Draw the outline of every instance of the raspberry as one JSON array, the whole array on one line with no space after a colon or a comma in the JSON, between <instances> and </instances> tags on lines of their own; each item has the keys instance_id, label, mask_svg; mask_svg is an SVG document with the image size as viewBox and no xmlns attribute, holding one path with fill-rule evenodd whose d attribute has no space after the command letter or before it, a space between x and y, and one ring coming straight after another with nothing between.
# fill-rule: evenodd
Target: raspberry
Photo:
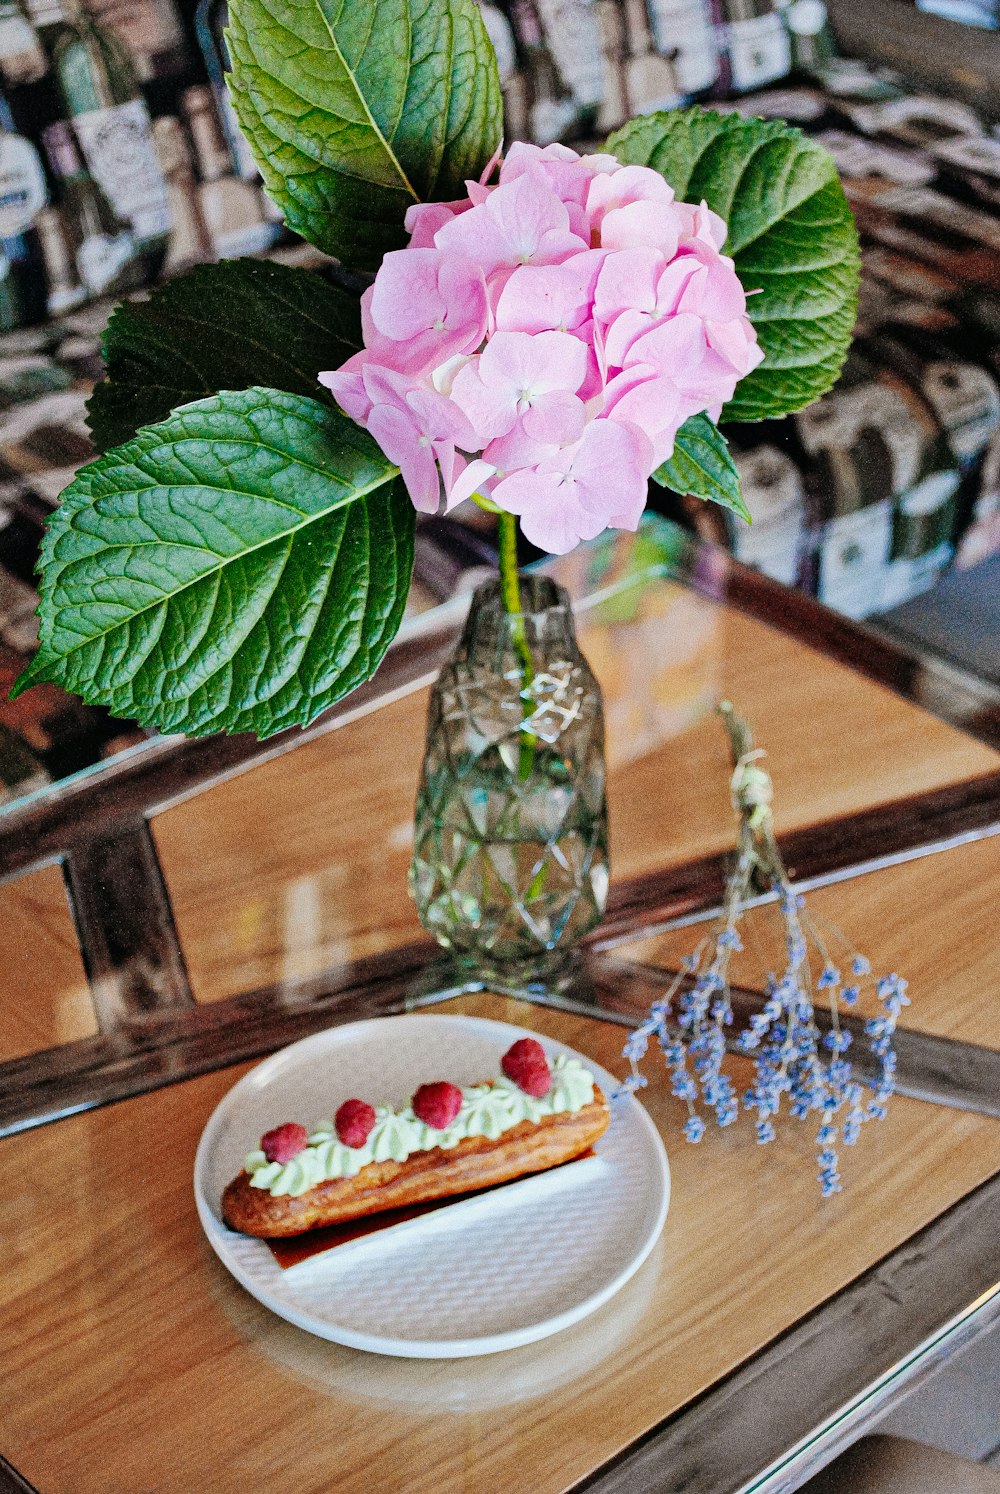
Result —
<instances>
[{"instance_id":1,"label":"raspberry","mask_svg":"<svg viewBox=\"0 0 1000 1494\"><path fill-rule=\"evenodd\" d=\"M334 1123L337 1136L340 1142L349 1148L358 1149L364 1146L376 1122L376 1113L374 1108L366 1102L355 1098L349 1098L339 1107L334 1118Z\"/></svg>"},{"instance_id":2,"label":"raspberry","mask_svg":"<svg viewBox=\"0 0 1000 1494\"><path fill-rule=\"evenodd\" d=\"M414 1094L411 1101L412 1108L418 1119L433 1129L443 1130L456 1118L462 1102L462 1091L452 1083L440 1081L421 1085Z\"/></svg>"},{"instance_id":3,"label":"raspberry","mask_svg":"<svg viewBox=\"0 0 1000 1494\"><path fill-rule=\"evenodd\" d=\"M290 1161L307 1146L308 1133L305 1127L297 1123L285 1123L269 1131L262 1136L260 1145L268 1161L284 1164Z\"/></svg>"},{"instance_id":4,"label":"raspberry","mask_svg":"<svg viewBox=\"0 0 1000 1494\"><path fill-rule=\"evenodd\" d=\"M532 1038L522 1038L514 1043L501 1060L501 1067L504 1074L513 1081L525 1092L534 1098L540 1098L547 1094L551 1086L551 1074L547 1058L541 1044Z\"/></svg>"}]
</instances>

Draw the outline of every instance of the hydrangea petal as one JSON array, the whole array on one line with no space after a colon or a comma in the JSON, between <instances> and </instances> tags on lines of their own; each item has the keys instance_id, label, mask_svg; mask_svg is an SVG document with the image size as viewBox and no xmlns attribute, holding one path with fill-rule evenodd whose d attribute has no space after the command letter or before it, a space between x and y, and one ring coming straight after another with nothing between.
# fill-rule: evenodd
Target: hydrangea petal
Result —
<instances>
[{"instance_id":1,"label":"hydrangea petal","mask_svg":"<svg viewBox=\"0 0 1000 1494\"><path fill-rule=\"evenodd\" d=\"M540 441L529 436L524 429L523 420L519 417L510 431L489 443L483 453L485 459L493 464L501 479L520 469L533 468L545 459L554 455L559 449L557 445Z\"/></svg>"},{"instance_id":2,"label":"hydrangea petal","mask_svg":"<svg viewBox=\"0 0 1000 1494\"><path fill-rule=\"evenodd\" d=\"M548 331L533 335L517 332L498 332L491 340L481 356L479 366L480 376L488 386L507 389L520 395L525 391L541 393L559 389L574 393L583 381L586 371L586 350L581 341L570 334L556 331Z\"/></svg>"},{"instance_id":3,"label":"hydrangea petal","mask_svg":"<svg viewBox=\"0 0 1000 1494\"><path fill-rule=\"evenodd\" d=\"M408 340L427 330L439 319L443 322L447 309L437 281L444 256L436 248L410 249L388 252L384 257L373 287L371 314L374 325L380 333L395 340Z\"/></svg>"},{"instance_id":4,"label":"hydrangea petal","mask_svg":"<svg viewBox=\"0 0 1000 1494\"><path fill-rule=\"evenodd\" d=\"M702 360L707 345L703 325L698 317L691 315L677 315L654 326L630 346L625 364L646 363L653 365L662 374L672 376L685 372Z\"/></svg>"},{"instance_id":5,"label":"hydrangea petal","mask_svg":"<svg viewBox=\"0 0 1000 1494\"><path fill-rule=\"evenodd\" d=\"M604 526L603 520L587 512L577 501L576 484L557 471L544 473L528 469L515 473L497 485L493 492L493 499L500 507L519 516L521 529L530 542L549 553L562 554L572 550L581 540L595 538Z\"/></svg>"},{"instance_id":6,"label":"hydrangea petal","mask_svg":"<svg viewBox=\"0 0 1000 1494\"><path fill-rule=\"evenodd\" d=\"M594 292L594 312L596 317L606 324L626 310L651 312L656 305L658 280L666 265L664 257L656 248L639 247L608 253L601 265Z\"/></svg>"},{"instance_id":7,"label":"hydrangea petal","mask_svg":"<svg viewBox=\"0 0 1000 1494\"><path fill-rule=\"evenodd\" d=\"M496 303L496 330L514 330L534 333L550 330L574 329L590 318L595 286L604 256L603 250L588 250L572 256L558 265L520 265L507 280Z\"/></svg>"},{"instance_id":8,"label":"hydrangea petal","mask_svg":"<svg viewBox=\"0 0 1000 1494\"><path fill-rule=\"evenodd\" d=\"M633 203L647 201L668 206L674 202L674 191L659 173L648 167L628 165L615 172L595 174L589 187L586 205L593 229L600 229L606 213Z\"/></svg>"},{"instance_id":9,"label":"hydrangea petal","mask_svg":"<svg viewBox=\"0 0 1000 1494\"><path fill-rule=\"evenodd\" d=\"M438 247L474 261L488 278L495 270L530 263L557 263L590 245L570 231L568 210L553 190L533 176L525 175L503 184L491 191L486 201L442 227L434 239Z\"/></svg>"},{"instance_id":10,"label":"hydrangea petal","mask_svg":"<svg viewBox=\"0 0 1000 1494\"><path fill-rule=\"evenodd\" d=\"M480 373L481 355L472 359L457 374L452 385L451 396L467 418L475 431L479 445L483 447L493 439L509 431L517 418L517 401L506 387L485 384Z\"/></svg>"},{"instance_id":11,"label":"hydrangea petal","mask_svg":"<svg viewBox=\"0 0 1000 1494\"><path fill-rule=\"evenodd\" d=\"M605 417L616 422L625 422L645 433L652 447L652 471L672 455L676 433L687 417L677 385L671 380L646 367L644 377L636 378L630 376L637 371L631 370L620 376L621 384L614 380L608 388Z\"/></svg>"},{"instance_id":12,"label":"hydrangea petal","mask_svg":"<svg viewBox=\"0 0 1000 1494\"><path fill-rule=\"evenodd\" d=\"M582 436L586 421L584 402L575 395L558 389L545 395L523 412L521 420L525 433L534 440L546 445L561 445L574 442Z\"/></svg>"},{"instance_id":13,"label":"hydrangea petal","mask_svg":"<svg viewBox=\"0 0 1000 1494\"><path fill-rule=\"evenodd\" d=\"M745 292L734 270L718 257L698 264L693 255L683 257L693 261L692 272L682 290L677 303L678 310L721 321L733 320L744 316L746 309Z\"/></svg>"},{"instance_id":14,"label":"hydrangea petal","mask_svg":"<svg viewBox=\"0 0 1000 1494\"><path fill-rule=\"evenodd\" d=\"M668 259L676 255L680 239L680 225L672 205L646 200L626 204L610 210L604 215L601 225L601 246L612 250L650 246L656 248Z\"/></svg>"},{"instance_id":15,"label":"hydrangea petal","mask_svg":"<svg viewBox=\"0 0 1000 1494\"><path fill-rule=\"evenodd\" d=\"M706 321L706 333L709 346L729 363L741 378L762 362L764 354L757 341L755 331L745 318L735 318L724 321Z\"/></svg>"},{"instance_id":16,"label":"hydrangea petal","mask_svg":"<svg viewBox=\"0 0 1000 1494\"><path fill-rule=\"evenodd\" d=\"M414 423L402 410L390 405L374 406L369 417L369 432L390 460L398 465L411 500L418 511L432 513L436 511L440 500L440 479L434 453L428 438L421 436Z\"/></svg>"},{"instance_id":17,"label":"hydrangea petal","mask_svg":"<svg viewBox=\"0 0 1000 1494\"><path fill-rule=\"evenodd\" d=\"M467 207L468 203L415 203L407 210L404 220L404 227L411 236L409 249L434 248L434 236L439 228L456 216L459 211Z\"/></svg>"},{"instance_id":18,"label":"hydrangea petal","mask_svg":"<svg viewBox=\"0 0 1000 1494\"><path fill-rule=\"evenodd\" d=\"M572 469L582 501L592 511L600 516L603 528L608 525L635 530L646 504L648 479L654 465L651 444L643 431L636 426L612 422L599 417L588 426L574 459Z\"/></svg>"},{"instance_id":19,"label":"hydrangea petal","mask_svg":"<svg viewBox=\"0 0 1000 1494\"><path fill-rule=\"evenodd\" d=\"M476 446L476 434L464 412L450 399L424 387L416 387L406 395L407 406L412 410L422 431L436 441L450 441L465 450L474 450Z\"/></svg>"},{"instance_id":20,"label":"hydrangea petal","mask_svg":"<svg viewBox=\"0 0 1000 1494\"><path fill-rule=\"evenodd\" d=\"M338 404L351 419L364 427L372 403L365 388L362 373L366 354L360 353L352 356L340 369L318 373L318 381L330 391Z\"/></svg>"},{"instance_id":21,"label":"hydrangea petal","mask_svg":"<svg viewBox=\"0 0 1000 1494\"><path fill-rule=\"evenodd\" d=\"M450 510L477 493L489 491L490 480L495 476L497 468L492 464L480 458L467 463L455 472L450 482L446 484L447 498L446 509Z\"/></svg>"},{"instance_id":22,"label":"hydrangea petal","mask_svg":"<svg viewBox=\"0 0 1000 1494\"><path fill-rule=\"evenodd\" d=\"M650 330L654 323L649 312L637 309L624 311L608 325L605 336L605 354L608 368L624 368L630 348L636 340Z\"/></svg>"}]
</instances>

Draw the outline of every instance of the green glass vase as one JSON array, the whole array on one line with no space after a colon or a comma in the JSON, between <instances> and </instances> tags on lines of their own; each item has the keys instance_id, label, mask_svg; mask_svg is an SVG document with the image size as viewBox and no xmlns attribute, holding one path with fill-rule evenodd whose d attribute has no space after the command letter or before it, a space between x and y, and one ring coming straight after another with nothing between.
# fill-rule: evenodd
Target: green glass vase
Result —
<instances>
[{"instance_id":1,"label":"green glass vase","mask_svg":"<svg viewBox=\"0 0 1000 1494\"><path fill-rule=\"evenodd\" d=\"M415 841L409 883L424 927L465 966L514 984L554 971L568 961L578 940L602 918L609 880L603 708L600 688L577 644L568 593L544 576L521 577L521 613L511 614L504 609L499 581L491 578L476 589L462 637L433 689L429 711L427 744L415 815Z\"/></svg>"}]
</instances>

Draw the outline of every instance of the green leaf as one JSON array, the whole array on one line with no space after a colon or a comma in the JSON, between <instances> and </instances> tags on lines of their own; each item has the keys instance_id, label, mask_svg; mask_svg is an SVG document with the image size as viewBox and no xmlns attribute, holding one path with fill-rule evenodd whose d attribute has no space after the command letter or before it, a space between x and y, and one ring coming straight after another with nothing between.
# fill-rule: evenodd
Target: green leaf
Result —
<instances>
[{"instance_id":1,"label":"green leaf","mask_svg":"<svg viewBox=\"0 0 1000 1494\"><path fill-rule=\"evenodd\" d=\"M40 652L15 691L47 678L121 716L167 732L253 731L264 737L310 719L373 674L401 621L413 560L414 512L396 471L366 434L335 409L301 396L257 388L219 394L184 407L80 471L53 516L41 550Z\"/></svg>"},{"instance_id":2,"label":"green leaf","mask_svg":"<svg viewBox=\"0 0 1000 1494\"><path fill-rule=\"evenodd\" d=\"M739 475L725 438L706 414L699 414L689 418L677 432L673 454L653 475L658 484L680 494L716 502L750 522L751 516L742 496Z\"/></svg>"},{"instance_id":3,"label":"green leaf","mask_svg":"<svg viewBox=\"0 0 1000 1494\"><path fill-rule=\"evenodd\" d=\"M263 175L268 194L283 209L289 226L320 248L353 267L377 268L384 253L404 245L403 217L412 203L466 196L465 179L479 176L502 136L502 104L495 56L475 0L230 0L227 36L232 64L229 85L235 109Z\"/></svg>"},{"instance_id":4,"label":"green leaf","mask_svg":"<svg viewBox=\"0 0 1000 1494\"><path fill-rule=\"evenodd\" d=\"M322 397L316 373L339 365L361 346L360 317L356 299L307 270L247 258L201 266L157 289L146 301L120 304L110 319L102 344L107 376L96 388L88 404L89 422L96 446L102 452L131 438L140 427L164 419L174 408L220 390L262 385L297 394Z\"/></svg>"},{"instance_id":5,"label":"green leaf","mask_svg":"<svg viewBox=\"0 0 1000 1494\"><path fill-rule=\"evenodd\" d=\"M729 223L727 248L746 291L760 291L748 298L748 311L765 354L765 362L739 383L734 399L723 409L722 420L763 420L801 409L829 390L837 379L850 344L856 311L860 260L855 223L829 152L784 123L690 109L652 115L632 121L610 137L607 148L621 160L658 169L682 201L705 201Z\"/></svg>"}]
</instances>

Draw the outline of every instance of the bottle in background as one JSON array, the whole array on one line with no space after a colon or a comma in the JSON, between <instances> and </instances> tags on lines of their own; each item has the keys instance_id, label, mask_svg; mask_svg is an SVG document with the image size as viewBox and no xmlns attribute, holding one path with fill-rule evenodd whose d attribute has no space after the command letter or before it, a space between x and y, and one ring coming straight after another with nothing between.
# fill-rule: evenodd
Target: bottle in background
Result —
<instances>
[{"instance_id":1,"label":"bottle in background","mask_svg":"<svg viewBox=\"0 0 1000 1494\"><path fill-rule=\"evenodd\" d=\"M199 179L198 200L202 219L216 257L226 258L263 252L274 242L280 227L265 216L262 192L256 182L232 175L230 153L221 131L211 90L203 85L184 90L181 102L194 149Z\"/></svg>"},{"instance_id":2,"label":"bottle in background","mask_svg":"<svg viewBox=\"0 0 1000 1494\"><path fill-rule=\"evenodd\" d=\"M48 206L38 214L36 225L41 244L48 287L48 314L54 317L73 309L87 299L87 291L79 275L64 219L57 208Z\"/></svg>"},{"instance_id":3,"label":"bottle in background","mask_svg":"<svg viewBox=\"0 0 1000 1494\"><path fill-rule=\"evenodd\" d=\"M477 0L487 34L494 49L501 86L505 87L517 69L518 63L515 37L509 18L498 5L489 3L488 0Z\"/></svg>"},{"instance_id":4,"label":"bottle in background","mask_svg":"<svg viewBox=\"0 0 1000 1494\"><path fill-rule=\"evenodd\" d=\"M116 217L131 230L142 281L154 281L163 263L169 239L170 223L166 187L154 145L150 118L129 58L121 42L84 11L79 0L28 0L29 12L47 56L66 120L70 120L89 174L106 197Z\"/></svg>"},{"instance_id":5,"label":"bottle in background","mask_svg":"<svg viewBox=\"0 0 1000 1494\"><path fill-rule=\"evenodd\" d=\"M87 0L87 8L101 26L115 35L130 56L137 77L143 84L159 78L175 76L184 70L188 61L184 34L178 10L173 0Z\"/></svg>"},{"instance_id":6,"label":"bottle in background","mask_svg":"<svg viewBox=\"0 0 1000 1494\"><path fill-rule=\"evenodd\" d=\"M115 211L108 197L85 167L77 141L67 121L55 121L43 132L43 144L58 195L58 208L67 236L78 275L89 296L119 294L143 285L144 268L133 234Z\"/></svg>"},{"instance_id":7,"label":"bottle in background","mask_svg":"<svg viewBox=\"0 0 1000 1494\"><path fill-rule=\"evenodd\" d=\"M224 32L228 21L228 0L199 0L195 13L195 29L219 118L232 161L232 167L239 177L251 181L258 179L259 172L248 143L240 128L228 91L225 76L230 64Z\"/></svg>"},{"instance_id":8,"label":"bottle in background","mask_svg":"<svg viewBox=\"0 0 1000 1494\"><path fill-rule=\"evenodd\" d=\"M875 344L881 361L892 368L919 390L946 434L953 454L963 474L970 472L981 462L987 447L1000 426L1000 389L996 368L977 360L977 341L974 330L960 325L930 329L906 324L881 327Z\"/></svg>"},{"instance_id":9,"label":"bottle in background","mask_svg":"<svg viewBox=\"0 0 1000 1494\"><path fill-rule=\"evenodd\" d=\"M167 276L179 273L199 263L215 258L215 245L202 211L199 190L187 135L180 120L173 116L162 116L153 121L154 138L166 181L170 204L172 232L163 274Z\"/></svg>"},{"instance_id":10,"label":"bottle in background","mask_svg":"<svg viewBox=\"0 0 1000 1494\"><path fill-rule=\"evenodd\" d=\"M791 50L788 33L780 15L771 5L771 0L720 0L722 24L720 37L728 57L728 87L737 94L760 87L787 76L791 66Z\"/></svg>"},{"instance_id":11,"label":"bottle in background","mask_svg":"<svg viewBox=\"0 0 1000 1494\"><path fill-rule=\"evenodd\" d=\"M816 404L794 417L796 430L812 463L811 478L817 503L817 591L821 600L849 616L860 618L886 609L931 584L951 554L940 546L940 530L953 527L960 475L941 427L924 397L892 369L879 365L877 344L853 352L838 387Z\"/></svg>"},{"instance_id":12,"label":"bottle in background","mask_svg":"<svg viewBox=\"0 0 1000 1494\"><path fill-rule=\"evenodd\" d=\"M603 62L596 10L593 0L534 0L544 38L562 82L568 90L575 112L574 131L579 134L592 134L595 130L598 111L603 92Z\"/></svg>"},{"instance_id":13,"label":"bottle in background","mask_svg":"<svg viewBox=\"0 0 1000 1494\"><path fill-rule=\"evenodd\" d=\"M903 462L914 466L919 453L905 445L895 454L880 444L880 426L901 416L897 403L880 398L871 365L853 353L835 390L792 419L793 431L805 463L812 518L811 550L812 588L821 600L852 617L864 617L880 607L891 543L891 508L895 471ZM855 448L864 453L867 469L861 472ZM866 413L870 406L873 428L870 432Z\"/></svg>"},{"instance_id":14,"label":"bottle in background","mask_svg":"<svg viewBox=\"0 0 1000 1494\"><path fill-rule=\"evenodd\" d=\"M512 18L526 84L527 102L528 137L536 143L543 145L574 135L578 112L570 88L559 71L542 26L539 10L534 0L513 0Z\"/></svg>"},{"instance_id":15,"label":"bottle in background","mask_svg":"<svg viewBox=\"0 0 1000 1494\"><path fill-rule=\"evenodd\" d=\"M994 336L982 335L972 319L954 320L947 326L889 325L879 330L878 343L880 357L920 390L943 429L961 478L954 504L954 519L948 539L954 542L973 522L985 491L988 456L1000 435L1000 360Z\"/></svg>"},{"instance_id":16,"label":"bottle in background","mask_svg":"<svg viewBox=\"0 0 1000 1494\"><path fill-rule=\"evenodd\" d=\"M52 781L43 765L18 735L0 723L0 804L31 794Z\"/></svg>"},{"instance_id":17,"label":"bottle in background","mask_svg":"<svg viewBox=\"0 0 1000 1494\"><path fill-rule=\"evenodd\" d=\"M647 7L657 51L671 62L679 94L688 99L702 95L716 83L719 67L716 31L706 0L643 0Z\"/></svg>"},{"instance_id":18,"label":"bottle in background","mask_svg":"<svg viewBox=\"0 0 1000 1494\"><path fill-rule=\"evenodd\" d=\"M794 72L820 78L831 61L837 56L837 47L829 21L825 0L778 0L779 11L789 37L791 67Z\"/></svg>"},{"instance_id":19,"label":"bottle in background","mask_svg":"<svg viewBox=\"0 0 1000 1494\"><path fill-rule=\"evenodd\" d=\"M905 325L880 329L870 344L871 355L880 361L879 382L900 391L911 409L923 418L928 431L917 469L906 486L897 488L893 506L892 541L881 611L895 607L931 588L952 561L963 488L968 492L973 467L978 465L998 415L997 386L986 372L970 363L948 358L945 347L920 329Z\"/></svg>"},{"instance_id":20,"label":"bottle in background","mask_svg":"<svg viewBox=\"0 0 1000 1494\"><path fill-rule=\"evenodd\" d=\"M48 195L43 168L37 152L31 142L18 133L6 97L0 92L0 332L44 319L48 303L48 282L42 243L37 226L38 216L47 205Z\"/></svg>"},{"instance_id":21,"label":"bottle in background","mask_svg":"<svg viewBox=\"0 0 1000 1494\"><path fill-rule=\"evenodd\" d=\"M663 49L658 47L651 28L645 0L624 0L624 32L626 40L625 85L626 90L625 117L676 107L682 100L676 69L677 57L661 55Z\"/></svg>"},{"instance_id":22,"label":"bottle in background","mask_svg":"<svg viewBox=\"0 0 1000 1494\"><path fill-rule=\"evenodd\" d=\"M0 76L4 90L8 93L20 87L37 83L47 72L47 63L44 51L31 24L21 10L16 0L0 0Z\"/></svg>"},{"instance_id":23,"label":"bottle in background","mask_svg":"<svg viewBox=\"0 0 1000 1494\"><path fill-rule=\"evenodd\" d=\"M806 538L805 490L802 472L790 455L772 444L763 444L743 451L733 449L734 460L740 475L742 493L753 518L752 525L727 514L730 545L737 558L791 587L799 583Z\"/></svg>"},{"instance_id":24,"label":"bottle in background","mask_svg":"<svg viewBox=\"0 0 1000 1494\"><path fill-rule=\"evenodd\" d=\"M958 544L955 562L957 569L968 569L1000 553L1000 433L992 440L986 451L981 471L979 490L975 497L968 523Z\"/></svg>"},{"instance_id":25,"label":"bottle in background","mask_svg":"<svg viewBox=\"0 0 1000 1494\"><path fill-rule=\"evenodd\" d=\"M624 123L629 118L627 66L630 53L622 0L594 0L603 65L602 100L598 113L597 126L598 137L602 137Z\"/></svg>"},{"instance_id":26,"label":"bottle in background","mask_svg":"<svg viewBox=\"0 0 1000 1494\"><path fill-rule=\"evenodd\" d=\"M943 447L928 454L925 473L912 488L898 497L894 506L891 554L880 610L888 610L930 589L953 560L957 497L961 477Z\"/></svg>"}]
</instances>

